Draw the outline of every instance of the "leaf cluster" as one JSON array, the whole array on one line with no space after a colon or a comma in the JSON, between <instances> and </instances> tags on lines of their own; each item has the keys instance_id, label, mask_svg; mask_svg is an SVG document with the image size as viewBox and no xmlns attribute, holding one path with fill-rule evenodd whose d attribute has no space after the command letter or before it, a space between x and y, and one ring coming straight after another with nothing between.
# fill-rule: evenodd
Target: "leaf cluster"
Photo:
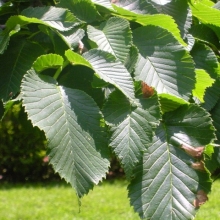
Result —
<instances>
[{"instance_id":1,"label":"leaf cluster","mask_svg":"<svg viewBox=\"0 0 220 220\"><path fill-rule=\"evenodd\" d=\"M33 1L30 6L30 1L1 1L0 58L1 71L0 92L2 117L14 101L21 101L33 125L38 127L44 132L48 142L48 154L54 169L63 178L73 186L79 198L86 194L105 177L109 167L110 151L114 152L119 160L129 181L128 191L131 204L142 219L192 219L200 205L204 203L211 188L211 173L219 166L220 112L219 52L220 48L220 16L219 5L207 0L198 1L176 0L163 1L125 0L107 1L109 0Z\"/></svg>"}]
</instances>

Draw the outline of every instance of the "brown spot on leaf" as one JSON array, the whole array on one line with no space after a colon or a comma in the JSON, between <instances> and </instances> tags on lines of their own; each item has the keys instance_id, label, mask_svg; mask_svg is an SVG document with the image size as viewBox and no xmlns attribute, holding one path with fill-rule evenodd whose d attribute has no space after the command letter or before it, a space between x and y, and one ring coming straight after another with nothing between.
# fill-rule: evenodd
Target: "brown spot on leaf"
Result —
<instances>
[{"instance_id":1,"label":"brown spot on leaf","mask_svg":"<svg viewBox=\"0 0 220 220\"><path fill-rule=\"evenodd\" d=\"M181 148L185 150L186 153L193 157L197 157L198 158L202 156L204 149L204 147L199 147L195 148L188 145L186 145L182 144L181 147Z\"/></svg>"},{"instance_id":2,"label":"brown spot on leaf","mask_svg":"<svg viewBox=\"0 0 220 220\"><path fill-rule=\"evenodd\" d=\"M197 192L196 199L194 201L194 207L198 208L208 200L207 194L202 190L200 190Z\"/></svg>"},{"instance_id":3,"label":"brown spot on leaf","mask_svg":"<svg viewBox=\"0 0 220 220\"><path fill-rule=\"evenodd\" d=\"M154 93L154 89L150 86L148 86L145 82L141 82L143 96L144 98L148 98L152 96Z\"/></svg>"},{"instance_id":4,"label":"brown spot on leaf","mask_svg":"<svg viewBox=\"0 0 220 220\"><path fill-rule=\"evenodd\" d=\"M197 161L199 162L192 163L191 166L193 169L201 171L205 171L205 169L204 162L202 161Z\"/></svg>"}]
</instances>

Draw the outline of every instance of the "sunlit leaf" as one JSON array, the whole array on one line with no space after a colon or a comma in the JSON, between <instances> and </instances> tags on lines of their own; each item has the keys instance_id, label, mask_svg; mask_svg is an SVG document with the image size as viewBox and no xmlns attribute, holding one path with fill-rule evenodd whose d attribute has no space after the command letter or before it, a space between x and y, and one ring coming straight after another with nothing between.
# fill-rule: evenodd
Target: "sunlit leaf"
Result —
<instances>
[{"instance_id":1,"label":"sunlit leaf","mask_svg":"<svg viewBox=\"0 0 220 220\"><path fill-rule=\"evenodd\" d=\"M151 142L154 130L157 124L159 124L160 114L158 99L156 95L151 98L143 98L139 100L135 100L138 104L136 108L132 107L130 103L122 93L116 92L110 93L110 95L106 104L104 108L104 116L106 121L111 127L111 131L112 135L110 141L110 145L113 149L116 155L120 160L123 165L127 178L131 178L130 177L135 166L140 160L142 157L142 153L145 149L147 144Z\"/></svg>"},{"instance_id":2,"label":"sunlit leaf","mask_svg":"<svg viewBox=\"0 0 220 220\"><path fill-rule=\"evenodd\" d=\"M136 168L134 172L134 178L129 186L129 196L131 200L131 203L142 218L155 220L160 219L192 219L195 214L196 209L200 205L198 200L198 195L202 190L205 196L210 191L211 181L208 173L194 169L197 159L187 154L180 146L184 143L196 148L212 141L214 137L214 130L208 114L202 109L194 105L184 105L173 112L167 113L164 117L164 122L157 128L152 144L149 144L141 162ZM205 119L205 122L201 124L201 118ZM201 134L205 135L205 137L201 138Z\"/></svg>"},{"instance_id":3,"label":"sunlit leaf","mask_svg":"<svg viewBox=\"0 0 220 220\"><path fill-rule=\"evenodd\" d=\"M135 79L143 81L150 86L155 88L159 94L166 93L188 100L194 87L195 81L195 77L193 61L188 53L183 46L179 44L169 32L159 27L151 26L144 27L140 27L133 31L133 40L139 51L139 55L135 70Z\"/></svg>"},{"instance_id":4,"label":"sunlit leaf","mask_svg":"<svg viewBox=\"0 0 220 220\"><path fill-rule=\"evenodd\" d=\"M68 182L70 182L79 197L81 197L85 194L87 194L89 190L103 178L108 170L109 163L107 159L108 155L107 140L104 128L100 127L100 121L102 117L100 113L99 109L93 99L82 91L68 88L61 86L57 86L57 82L51 77L38 75L32 70L30 70L22 82L22 92L23 104L30 120L32 121L33 125L38 127L45 132L48 142L50 163L52 164L56 172Z\"/></svg>"},{"instance_id":5,"label":"sunlit leaf","mask_svg":"<svg viewBox=\"0 0 220 220\"><path fill-rule=\"evenodd\" d=\"M106 51L113 54L116 57L123 63L128 55L131 45L132 41L132 37L131 32L128 21L124 19L120 18L111 18L106 22L101 24L99 29L97 29L92 26L88 26L88 37L98 45L98 49Z\"/></svg>"}]
</instances>

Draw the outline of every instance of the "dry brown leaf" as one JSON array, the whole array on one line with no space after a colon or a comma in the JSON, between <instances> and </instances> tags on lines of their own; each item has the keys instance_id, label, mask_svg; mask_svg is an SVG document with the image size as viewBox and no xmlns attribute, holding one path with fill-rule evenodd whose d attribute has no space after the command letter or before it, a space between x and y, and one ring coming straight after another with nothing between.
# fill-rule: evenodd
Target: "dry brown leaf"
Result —
<instances>
[{"instance_id":1,"label":"dry brown leaf","mask_svg":"<svg viewBox=\"0 0 220 220\"><path fill-rule=\"evenodd\" d=\"M197 157L198 158L202 156L204 149L203 145L202 147L197 147L195 148L188 145L186 145L182 144L181 147L181 148L185 150L186 153L193 157Z\"/></svg>"},{"instance_id":2,"label":"dry brown leaf","mask_svg":"<svg viewBox=\"0 0 220 220\"><path fill-rule=\"evenodd\" d=\"M192 163L191 166L193 169L201 171L205 171L205 169L204 162L202 161L197 161L199 162Z\"/></svg>"},{"instance_id":3,"label":"dry brown leaf","mask_svg":"<svg viewBox=\"0 0 220 220\"><path fill-rule=\"evenodd\" d=\"M201 206L203 204L208 200L207 194L202 190L200 190L197 192L196 199L194 201L194 206L197 208Z\"/></svg>"}]
</instances>

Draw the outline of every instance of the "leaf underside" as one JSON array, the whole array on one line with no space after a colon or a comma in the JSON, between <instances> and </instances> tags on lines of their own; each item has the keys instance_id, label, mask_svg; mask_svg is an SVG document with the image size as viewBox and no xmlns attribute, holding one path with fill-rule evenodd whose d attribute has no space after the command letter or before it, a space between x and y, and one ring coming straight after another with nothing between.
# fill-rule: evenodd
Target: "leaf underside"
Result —
<instances>
[{"instance_id":1,"label":"leaf underside","mask_svg":"<svg viewBox=\"0 0 220 220\"><path fill-rule=\"evenodd\" d=\"M187 51L183 47L182 45L178 44L170 33L163 29L158 27L152 26L147 26L138 28L133 32L134 39L133 40L135 44L139 50L139 57L136 65L135 72L135 76L136 80L141 80L150 86L155 88L158 93L167 93L188 100L194 87L195 83L195 77L193 61Z\"/></svg>"},{"instance_id":2,"label":"leaf underside","mask_svg":"<svg viewBox=\"0 0 220 220\"><path fill-rule=\"evenodd\" d=\"M152 144L149 144L140 163L135 169L133 173L134 177L129 186L129 195L131 203L142 218L155 220L162 219L168 219L183 220L192 219L195 214L196 209L195 204L197 192L210 192L211 182L209 175L204 171L198 171L192 168L197 159L189 155L181 148L182 144L186 144L196 148L204 145L210 142L214 139L214 132L209 115L201 108L195 105L185 105L172 112L164 114L164 120L157 129ZM206 123L200 124L201 117L205 118ZM210 134L206 135L206 131ZM205 135L203 140L202 135Z\"/></svg>"},{"instance_id":3,"label":"leaf underside","mask_svg":"<svg viewBox=\"0 0 220 220\"><path fill-rule=\"evenodd\" d=\"M112 134L109 145L113 148L116 155L120 160L123 165L127 178L129 179L135 166L140 160L142 157L142 153L145 149L147 144L152 141L153 132L157 124L159 124L160 114L158 99L156 95L148 99L144 99L136 100L137 106L136 108L132 107L130 103L122 93L118 91L111 93L107 101L103 110L106 122L112 127L110 131Z\"/></svg>"},{"instance_id":4,"label":"leaf underside","mask_svg":"<svg viewBox=\"0 0 220 220\"><path fill-rule=\"evenodd\" d=\"M34 70L30 70L22 82L23 104L30 120L32 121L33 125L38 127L45 132L48 142L50 162L57 173L68 182L74 187L79 197L81 197L85 194L106 175L109 166L106 133L104 129L100 125L101 116L98 108L94 101L87 95L83 91L71 89L62 86L58 86L56 81L52 78L48 76L41 76L36 74Z\"/></svg>"}]
</instances>

